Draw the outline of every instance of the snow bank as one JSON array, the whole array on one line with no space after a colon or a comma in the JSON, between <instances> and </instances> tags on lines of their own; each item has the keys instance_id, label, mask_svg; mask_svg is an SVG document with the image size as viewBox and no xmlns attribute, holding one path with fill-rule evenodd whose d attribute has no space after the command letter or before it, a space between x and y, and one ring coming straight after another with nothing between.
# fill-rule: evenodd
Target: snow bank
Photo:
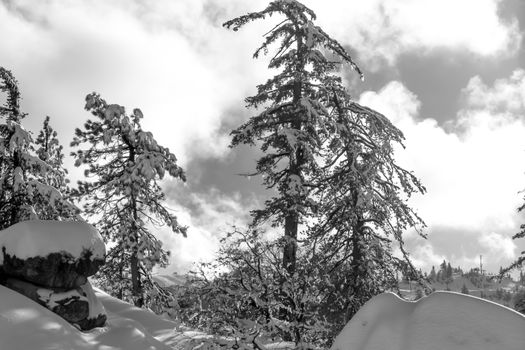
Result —
<instances>
[{"instance_id":1,"label":"snow bank","mask_svg":"<svg viewBox=\"0 0 525 350\"><path fill-rule=\"evenodd\" d=\"M102 302L108 314L107 327L97 328L89 332L81 332L59 316L22 295L0 285L0 350L7 350L105 350L166 350L176 348L169 345L180 343L187 338L180 332L175 332L176 323L161 319L150 312L138 309L130 305L112 298L103 292L96 291L97 296Z\"/></svg>"},{"instance_id":2,"label":"snow bank","mask_svg":"<svg viewBox=\"0 0 525 350\"><path fill-rule=\"evenodd\" d=\"M76 259L80 258L85 250L89 250L92 254L91 259L103 259L105 255L105 246L101 237L97 230L91 225L84 222L36 220L30 220L15 224L0 232L0 249L5 249L6 254L22 259L39 256L44 257L52 253L66 252ZM0 265L3 265L3 254L0 254Z\"/></svg>"},{"instance_id":3,"label":"snow bank","mask_svg":"<svg viewBox=\"0 0 525 350\"><path fill-rule=\"evenodd\" d=\"M525 350L525 316L498 304L479 298L451 292L436 292L415 302L406 302L390 292L378 295L365 304L345 327L335 341L331 350L472 350Z\"/></svg>"}]
</instances>

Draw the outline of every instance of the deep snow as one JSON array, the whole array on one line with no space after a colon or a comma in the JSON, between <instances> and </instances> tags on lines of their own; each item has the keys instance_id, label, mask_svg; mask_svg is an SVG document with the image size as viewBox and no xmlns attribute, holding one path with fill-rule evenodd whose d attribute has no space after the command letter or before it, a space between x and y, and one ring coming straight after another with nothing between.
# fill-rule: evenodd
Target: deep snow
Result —
<instances>
[{"instance_id":1,"label":"deep snow","mask_svg":"<svg viewBox=\"0 0 525 350\"><path fill-rule=\"evenodd\" d=\"M525 350L525 316L498 304L476 297L450 292L436 292L415 302L404 301L394 294L387 293L376 296L363 306L347 325L336 339L331 350Z\"/></svg>"},{"instance_id":2,"label":"deep snow","mask_svg":"<svg viewBox=\"0 0 525 350\"><path fill-rule=\"evenodd\" d=\"M177 331L177 323L165 320L146 310L139 309L95 289L96 294L107 311L108 321L105 327L95 329L89 332L81 332L57 315L22 295L0 285L0 350L121 350L153 350L182 349L191 339L202 335L197 332L187 332Z\"/></svg>"}]
</instances>

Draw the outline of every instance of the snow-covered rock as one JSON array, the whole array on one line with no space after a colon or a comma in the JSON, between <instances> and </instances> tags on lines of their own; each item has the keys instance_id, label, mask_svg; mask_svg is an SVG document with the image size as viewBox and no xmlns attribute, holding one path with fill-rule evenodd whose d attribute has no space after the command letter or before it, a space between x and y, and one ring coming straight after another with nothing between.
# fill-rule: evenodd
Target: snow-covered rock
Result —
<instances>
[{"instance_id":1,"label":"snow-covered rock","mask_svg":"<svg viewBox=\"0 0 525 350\"><path fill-rule=\"evenodd\" d=\"M450 292L436 292L415 302L406 302L390 292L378 295L365 304L346 326L335 340L331 350L494 350L525 350L525 316L498 304L476 297Z\"/></svg>"},{"instance_id":2,"label":"snow-covered rock","mask_svg":"<svg viewBox=\"0 0 525 350\"><path fill-rule=\"evenodd\" d=\"M0 285L0 350L34 350L38 349L69 350L167 350L171 348L155 338L136 320L114 313L107 307L109 319L106 327L95 329L89 332L82 332L46 308L21 295ZM104 303L105 298L112 298L97 293Z\"/></svg>"},{"instance_id":3,"label":"snow-covered rock","mask_svg":"<svg viewBox=\"0 0 525 350\"><path fill-rule=\"evenodd\" d=\"M103 326L106 321L106 315L104 309L96 297L87 278L96 273L100 266L104 264L105 252L105 247L101 237L96 229L87 223L81 222L31 220L18 223L0 232L0 283L13 290L44 306L81 330L87 330Z\"/></svg>"},{"instance_id":4,"label":"snow-covered rock","mask_svg":"<svg viewBox=\"0 0 525 350\"><path fill-rule=\"evenodd\" d=\"M106 321L106 313L100 301L96 298L93 290L89 282L79 288L65 291L58 291L40 287L28 282L12 278L8 278L4 283L5 286L24 295L60 316L70 323L82 330L89 330L94 328L103 326Z\"/></svg>"},{"instance_id":5,"label":"snow-covered rock","mask_svg":"<svg viewBox=\"0 0 525 350\"><path fill-rule=\"evenodd\" d=\"M99 233L93 226L83 222L31 220L18 223L0 232L0 274L15 277L44 287L74 289L87 283L87 277L96 273L100 266L104 264L105 252L105 246Z\"/></svg>"}]
</instances>

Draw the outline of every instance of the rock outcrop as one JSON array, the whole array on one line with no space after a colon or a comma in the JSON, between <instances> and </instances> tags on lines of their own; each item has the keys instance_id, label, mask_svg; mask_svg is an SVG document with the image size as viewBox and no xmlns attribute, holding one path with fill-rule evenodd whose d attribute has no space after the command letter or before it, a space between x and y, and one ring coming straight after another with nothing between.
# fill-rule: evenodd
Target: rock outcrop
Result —
<instances>
[{"instance_id":1,"label":"rock outcrop","mask_svg":"<svg viewBox=\"0 0 525 350\"><path fill-rule=\"evenodd\" d=\"M87 223L31 220L19 223L0 232L0 282L7 287L24 295L57 314L81 330L87 330L104 325L107 317L103 307L96 297L87 277L94 275L104 263L105 253L104 243L95 228Z\"/></svg>"},{"instance_id":2,"label":"rock outcrop","mask_svg":"<svg viewBox=\"0 0 525 350\"><path fill-rule=\"evenodd\" d=\"M25 259L21 259L6 253L6 249L2 247L3 260L2 273L9 276L17 277L23 280L31 282L38 285L55 288L59 288L72 289L77 288L86 283L88 277L94 275L105 262L101 259L91 259L91 252L86 249L80 258L75 258L66 252L51 253L44 257L38 256Z\"/></svg>"}]
</instances>

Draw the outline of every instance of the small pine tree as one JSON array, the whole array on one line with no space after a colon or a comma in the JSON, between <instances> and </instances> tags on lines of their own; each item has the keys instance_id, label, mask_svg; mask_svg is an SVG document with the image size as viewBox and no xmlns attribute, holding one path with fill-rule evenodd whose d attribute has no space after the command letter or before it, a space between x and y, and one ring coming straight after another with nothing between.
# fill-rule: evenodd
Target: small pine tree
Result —
<instances>
[{"instance_id":1,"label":"small pine tree","mask_svg":"<svg viewBox=\"0 0 525 350\"><path fill-rule=\"evenodd\" d=\"M47 163L53 168L53 172L48 172L45 177L41 179L41 181L56 188L61 193L64 198L69 198L70 193L70 189L68 185L69 181L67 178L67 170L63 164L64 156L63 151L63 147L60 143L57 132L50 126L50 117L46 116L42 127L35 141L34 149L39 159ZM39 216L42 219L50 220L59 218L56 212L45 203L37 203Z\"/></svg>"},{"instance_id":2,"label":"small pine tree","mask_svg":"<svg viewBox=\"0 0 525 350\"><path fill-rule=\"evenodd\" d=\"M143 116L139 109L134 109L132 115L126 115L124 107L114 104L109 104L96 93L87 95L85 108L96 117L96 121L88 120L83 129L76 129L72 146L77 147L84 143L87 147L71 153L76 159L75 166L88 165L85 171L86 177L92 177L94 181L80 181L74 195L84 202L85 213L96 219L95 224L106 241L110 241L114 244L109 251L106 264L99 273L102 282L111 294L132 302L139 306L150 306L159 300L164 301L165 292L151 278L152 268L158 265L162 267L167 265L168 253L162 248L162 244L149 229L150 225L156 226L164 224L170 227L173 232L186 235L186 227L180 225L175 217L162 202L166 198L158 182L167 174L175 178L185 181L185 174L177 164L175 155L166 148L158 144L151 133L142 130L140 122ZM125 292L131 290L131 296Z\"/></svg>"},{"instance_id":3,"label":"small pine tree","mask_svg":"<svg viewBox=\"0 0 525 350\"><path fill-rule=\"evenodd\" d=\"M469 291L469 290L465 284L464 282L461 289L461 293L464 294L468 294L466 295L470 294Z\"/></svg>"},{"instance_id":4,"label":"small pine tree","mask_svg":"<svg viewBox=\"0 0 525 350\"><path fill-rule=\"evenodd\" d=\"M437 277L436 274L435 268L433 265L431 271L429 275L429 279L433 282L435 282Z\"/></svg>"},{"instance_id":5,"label":"small pine tree","mask_svg":"<svg viewBox=\"0 0 525 350\"><path fill-rule=\"evenodd\" d=\"M448 262L446 270L446 275L447 279L452 279L453 275L453 272L450 262Z\"/></svg>"},{"instance_id":6,"label":"small pine tree","mask_svg":"<svg viewBox=\"0 0 525 350\"><path fill-rule=\"evenodd\" d=\"M447 276L447 272L446 274L447 268L447 264L445 260L443 260L443 261L440 265L440 270L442 273L443 278L446 278Z\"/></svg>"}]
</instances>

